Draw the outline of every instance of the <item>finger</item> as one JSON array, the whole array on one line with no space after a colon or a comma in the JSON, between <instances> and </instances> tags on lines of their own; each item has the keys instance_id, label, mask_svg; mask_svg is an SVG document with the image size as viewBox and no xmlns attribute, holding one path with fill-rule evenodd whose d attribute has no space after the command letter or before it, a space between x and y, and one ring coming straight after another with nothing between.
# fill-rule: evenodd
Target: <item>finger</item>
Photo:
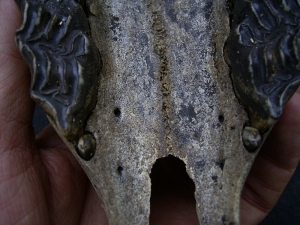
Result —
<instances>
[{"instance_id":1,"label":"finger","mask_svg":"<svg viewBox=\"0 0 300 225\"><path fill-rule=\"evenodd\" d=\"M151 201L151 205L150 224L155 225L164 225L166 224L179 225L183 224L188 225L199 225L198 218L196 212L196 203L194 197L191 192L185 192L181 190L177 190L171 191L163 190L165 191L160 191L160 194L156 194L151 196L152 200Z\"/></svg>"},{"instance_id":2,"label":"finger","mask_svg":"<svg viewBox=\"0 0 300 225\"><path fill-rule=\"evenodd\" d=\"M58 135L54 129L51 124L48 124L40 133L36 135L36 145L38 149L46 149L55 148L60 150L61 151L69 151L67 147L62 140Z\"/></svg>"},{"instance_id":3,"label":"finger","mask_svg":"<svg viewBox=\"0 0 300 225\"><path fill-rule=\"evenodd\" d=\"M258 224L269 212L273 208L294 172L299 162L300 154L300 89L298 89L287 105L282 116L270 134L263 147L259 153L248 176L242 193L241 204L241 224Z\"/></svg>"},{"instance_id":4,"label":"finger","mask_svg":"<svg viewBox=\"0 0 300 225\"><path fill-rule=\"evenodd\" d=\"M51 125L48 125L41 133L36 136L37 147L40 149L41 158L44 163L49 179L48 189L50 206L50 212L52 216L54 224L93 224L106 225L108 224L106 216L100 200L95 191L93 186L88 180L82 169L65 144L64 144ZM60 190L61 191L56 192L52 190Z\"/></svg>"},{"instance_id":5,"label":"finger","mask_svg":"<svg viewBox=\"0 0 300 225\"><path fill-rule=\"evenodd\" d=\"M9 149L28 144L23 141L31 139L33 141L33 131L31 123L34 105L29 95L30 81L30 76L28 68L21 57L15 43L15 31L20 26L21 22L20 12L12 0L7 1L0 1L0 69L0 131L1 150Z\"/></svg>"},{"instance_id":6,"label":"finger","mask_svg":"<svg viewBox=\"0 0 300 225\"><path fill-rule=\"evenodd\" d=\"M91 224L108 225L108 221L103 207L98 195L97 195L95 190L91 183L90 183L87 191L86 200L84 205L80 224L84 225L87 224Z\"/></svg>"},{"instance_id":7,"label":"finger","mask_svg":"<svg viewBox=\"0 0 300 225\"><path fill-rule=\"evenodd\" d=\"M82 212L86 206L86 196L88 181L87 177L79 164L74 157L71 152L63 142L51 125L48 125L41 133L36 136L36 144L39 151L41 160L44 166L47 179L47 185L45 185L46 198L48 203L50 217L53 224L78 224L81 219Z\"/></svg>"},{"instance_id":8,"label":"finger","mask_svg":"<svg viewBox=\"0 0 300 225\"><path fill-rule=\"evenodd\" d=\"M33 104L28 94L30 78L27 67L21 58L16 47L14 39L15 30L19 27L21 22L20 13L12 0L0 1L0 102L0 151L1 155L0 160L0 224L32 224L36 223L43 224L47 224L47 205L43 198L43 184L39 172L41 168L39 162L38 158L34 151L33 142L34 138L31 120L33 109Z\"/></svg>"}]
</instances>

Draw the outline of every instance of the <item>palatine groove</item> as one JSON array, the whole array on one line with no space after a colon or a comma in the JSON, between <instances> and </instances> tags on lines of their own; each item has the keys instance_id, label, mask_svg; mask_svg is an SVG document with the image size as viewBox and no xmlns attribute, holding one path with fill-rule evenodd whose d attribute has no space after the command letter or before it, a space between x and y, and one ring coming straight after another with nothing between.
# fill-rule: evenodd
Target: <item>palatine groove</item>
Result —
<instances>
[{"instance_id":1,"label":"palatine groove","mask_svg":"<svg viewBox=\"0 0 300 225\"><path fill-rule=\"evenodd\" d=\"M162 111L165 133L165 138L167 146L167 152L171 152L172 150L171 129L169 115L170 110L169 99L170 95L169 67L168 59L166 55L167 48L166 41L166 30L164 25L164 21L160 6L160 3L154 0L150 2L149 6L152 13L152 28L154 32L155 40L155 47L160 61L159 70L159 75L158 77L161 89L162 95Z\"/></svg>"}]
</instances>

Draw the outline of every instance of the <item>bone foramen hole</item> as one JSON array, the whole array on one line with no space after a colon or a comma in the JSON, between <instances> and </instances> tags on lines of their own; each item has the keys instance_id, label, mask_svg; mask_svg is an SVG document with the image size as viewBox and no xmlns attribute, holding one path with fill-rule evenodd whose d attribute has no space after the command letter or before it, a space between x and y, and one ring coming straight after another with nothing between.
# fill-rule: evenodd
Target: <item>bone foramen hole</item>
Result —
<instances>
[{"instance_id":1,"label":"bone foramen hole","mask_svg":"<svg viewBox=\"0 0 300 225\"><path fill-rule=\"evenodd\" d=\"M122 177L123 173L123 167L122 166L118 166L117 171L120 177Z\"/></svg>"},{"instance_id":2,"label":"bone foramen hole","mask_svg":"<svg viewBox=\"0 0 300 225\"><path fill-rule=\"evenodd\" d=\"M115 116L119 118L121 115L121 110L119 108L115 108L113 112Z\"/></svg>"},{"instance_id":3,"label":"bone foramen hole","mask_svg":"<svg viewBox=\"0 0 300 225\"><path fill-rule=\"evenodd\" d=\"M220 123L223 123L225 119L223 115L219 115L219 117L218 118Z\"/></svg>"}]
</instances>

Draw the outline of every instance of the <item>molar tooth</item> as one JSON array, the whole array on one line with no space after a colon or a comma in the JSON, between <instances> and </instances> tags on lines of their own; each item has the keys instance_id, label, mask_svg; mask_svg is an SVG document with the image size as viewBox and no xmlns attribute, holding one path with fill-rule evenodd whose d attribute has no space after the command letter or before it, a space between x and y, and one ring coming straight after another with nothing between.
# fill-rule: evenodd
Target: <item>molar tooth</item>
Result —
<instances>
[{"instance_id":1,"label":"molar tooth","mask_svg":"<svg viewBox=\"0 0 300 225\"><path fill-rule=\"evenodd\" d=\"M261 146L263 139L258 130L257 129L252 127L247 126L243 129L242 136L243 142L245 147L249 152L253 152L255 151Z\"/></svg>"},{"instance_id":2,"label":"molar tooth","mask_svg":"<svg viewBox=\"0 0 300 225\"><path fill-rule=\"evenodd\" d=\"M96 142L94 138L91 134L86 134L79 138L79 139L77 147L78 151L78 153L82 159L87 160L89 160L94 156L96 147Z\"/></svg>"}]
</instances>

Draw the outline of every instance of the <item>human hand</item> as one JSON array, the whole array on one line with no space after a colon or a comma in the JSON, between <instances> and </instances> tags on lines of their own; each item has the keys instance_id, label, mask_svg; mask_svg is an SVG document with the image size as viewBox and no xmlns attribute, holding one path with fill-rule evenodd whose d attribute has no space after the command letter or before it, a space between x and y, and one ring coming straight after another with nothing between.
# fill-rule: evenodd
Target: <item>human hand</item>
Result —
<instances>
[{"instance_id":1,"label":"human hand","mask_svg":"<svg viewBox=\"0 0 300 225\"><path fill-rule=\"evenodd\" d=\"M241 224L257 224L264 219L275 205L294 172L299 163L300 153L300 134L299 130L300 126L300 87L287 104L281 117L271 132L259 153L254 163L246 181L242 194L241 203Z\"/></svg>"},{"instance_id":2,"label":"human hand","mask_svg":"<svg viewBox=\"0 0 300 225\"><path fill-rule=\"evenodd\" d=\"M81 167L50 125L35 138L32 123L34 104L29 95L30 81L30 75L27 67L20 55L15 43L15 31L21 26L21 15L13 0L0 0L0 125L0 224L97 224L102 225L107 224L105 215L99 199Z\"/></svg>"},{"instance_id":3,"label":"human hand","mask_svg":"<svg viewBox=\"0 0 300 225\"><path fill-rule=\"evenodd\" d=\"M48 127L35 137L32 126L32 120L34 104L29 95L30 81L30 74L16 47L14 35L21 22L20 14L13 0L0 0L0 122L0 224L108 224L101 203L92 186L80 166L55 132L52 127ZM256 224L263 219L275 204L297 165L300 157L300 139L297 132L300 126L300 104L300 91L293 96L287 106L282 117L272 132L256 160L247 180L241 199L241 224L249 225ZM151 208L151 224L198 224L196 215L194 198L190 194L173 191L166 193L163 200L156 200ZM168 207L172 204L179 207ZM173 195L175 192L180 194Z\"/></svg>"}]
</instances>

